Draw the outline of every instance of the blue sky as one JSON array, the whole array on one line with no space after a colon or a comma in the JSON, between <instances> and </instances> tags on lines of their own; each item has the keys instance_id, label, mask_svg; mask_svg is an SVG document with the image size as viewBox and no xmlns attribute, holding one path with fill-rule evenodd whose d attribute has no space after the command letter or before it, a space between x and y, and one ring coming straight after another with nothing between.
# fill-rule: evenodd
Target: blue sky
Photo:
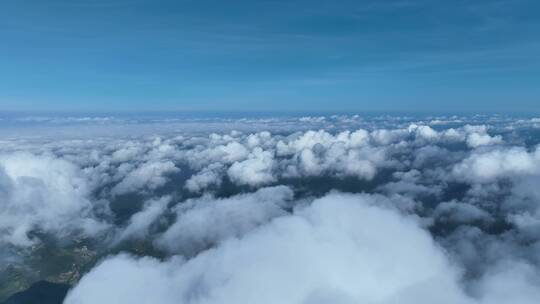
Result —
<instances>
[{"instance_id":1,"label":"blue sky","mask_svg":"<svg viewBox=\"0 0 540 304\"><path fill-rule=\"evenodd\" d=\"M358 111L461 111L540 112L540 0L467 1L401 0L338 1L302 0L295 1L123 0L51 0L47 1L3 0L0 4L0 110L35 111L323 111L337 112Z\"/></svg>"}]
</instances>

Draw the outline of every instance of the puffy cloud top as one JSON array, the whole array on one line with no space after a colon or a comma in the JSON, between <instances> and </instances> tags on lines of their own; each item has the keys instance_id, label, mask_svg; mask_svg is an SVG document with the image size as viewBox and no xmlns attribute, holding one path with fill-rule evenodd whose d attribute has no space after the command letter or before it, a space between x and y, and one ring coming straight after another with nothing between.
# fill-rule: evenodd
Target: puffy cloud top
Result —
<instances>
[{"instance_id":1,"label":"puffy cloud top","mask_svg":"<svg viewBox=\"0 0 540 304\"><path fill-rule=\"evenodd\" d=\"M334 194L313 202L312 206L298 210L292 215L281 217L239 239L232 239L190 260L176 258L163 262L148 258L139 259L122 255L106 260L88 274L68 296L65 303L155 303L315 303L434 303L469 303L455 282L455 272L449 265L440 249L435 246L427 233L421 230L413 220L404 218L392 211L370 205L370 198Z\"/></svg>"},{"instance_id":2,"label":"puffy cloud top","mask_svg":"<svg viewBox=\"0 0 540 304\"><path fill-rule=\"evenodd\" d=\"M22 246L32 245L36 240L29 234L35 230L44 230L58 235L67 237L72 233L81 233L87 235L94 235L107 226L95 217L92 204L89 199L89 189L82 173L78 167L67 161L50 156L39 156L21 153L0 157L0 241Z\"/></svg>"}]
</instances>

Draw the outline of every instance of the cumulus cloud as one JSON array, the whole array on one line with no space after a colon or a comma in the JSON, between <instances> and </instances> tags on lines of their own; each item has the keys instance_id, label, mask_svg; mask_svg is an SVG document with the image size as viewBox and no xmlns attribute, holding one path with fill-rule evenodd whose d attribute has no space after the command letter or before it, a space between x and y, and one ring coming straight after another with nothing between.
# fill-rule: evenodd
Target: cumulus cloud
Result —
<instances>
[{"instance_id":1,"label":"cumulus cloud","mask_svg":"<svg viewBox=\"0 0 540 304\"><path fill-rule=\"evenodd\" d=\"M121 255L107 259L85 276L69 294L65 303L185 303L422 303L471 303L458 287L455 279L456 271L450 266L443 253L412 219L403 217L391 210L372 206L368 196L355 196L334 194L313 202L312 206L298 210L292 215L280 217L240 238L230 240L189 260L176 257L164 262L149 258L138 259L125 255Z\"/></svg>"},{"instance_id":2,"label":"cumulus cloud","mask_svg":"<svg viewBox=\"0 0 540 304\"><path fill-rule=\"evenodd\" d=\"M168 174L174 173L179 171L179 170L172 161L162 161L158 162L148 162L143 164L126 174L126 176L112 189L112 193L117 194L123 194L140 190L154 190L159 187L164 185L168 180L166 176Z\"/></svg>"},{"instance_id":3,"label":"cumulus cloud","mask_svg":"<svg viewBox=\"0 0 540 304\"><path fill-rule=\"evenodd\" d=\"M439 221L449 222L454 224L457 223L461 224L464 223L470 223L476 221L488 221L492 220L492 219L488 212L485 211L474 205L455 201L441 203L437 206L434 212L434 217Z\"/></svg>"},{"instance_id":4,"label":"cumulus cloud","mask_svg":"<svg viewBox=\"0 0 540 304\"><path fill-rule=\"evenodd\" d=\"M361 129L353 132L346 131L333 135L322 130L317 132L309 131L303 134L292 136L286 141L282 140L277 143L276 147L278 156L289 157L284 163L285 169L284 176L292 177L328 175L345 176L355 176L364 179L371 179L375 176L378 166L384 166L386 161L386 157L384 148L373 147L369 143L369 135L367 131Z\"/></svg>"},{"instance_id":5,"label":"cumulus cloud","mask_svg":"<svg viewBox=\"0 0 540 304\"><path fill-rule=\"evenodd\" d=\"M243 194L223 199L217 199L211 196L206 196L201 198L189 200L176 207L176 222L156 240L157 246L171 252L190 254L196 253L217 243L228 238L241 236L246 233L278 216L286 214L285 208L293 197L293 192L290 188L283 186L276 187L264 188L250 194Z\"/></svg>"},{"instance_id":6,"label":"cumulus cloud","mask_svg":"<svg viewBox=\"0 0 540 304\"><path fill-rule=\"evenodd\" d=\"M229 177L232 181L242 185L250 185L254 186L256 185L267 184L276 180L272 172L274 165L274 157L272 152L263 150L257 146L252 152L248 157L248 158L240 162L233 163L227 172Z\"/></svg>"},{"instance_id":7,"label":"cumulus cloud","mask_svg":"<svg viewBox=\"0 0 540 304\"><path fill-rule=\"evenodd\" d=\"M498 144L502 143L502 137L499 135L493 137L488 134L487 134L472 133L468 135L467 140L467 144L471 147L475 148L481 146L489 145Z\"/></svg>"},{"instance_id":8,"label":"cumulus cloud","mask_svg":"<svg viewBox=\"0 0 540 304\"><path fill-rule=\"evenodd\" d=\"M199 192L212 186L219 186L222 182L222 177L224 169L224 166L218 163L213 163L215 164L211 164L189 178L186 182L185 186L189 191L194 192Z\"/></svg>"},{"instance_id":9,"label":"cumulus cloud","mask_svg":"<svg viewBox=\"0 0 540 304\"><path fill-rule=\"evenodd\" d=\"M516 175L533 174L538 172L540 161L540 149L530 152L521 147L512 147L510 148L489 150L474 153L455 166L453 169L453 174L459 177L480 182L489 182L497 178L512 175Z\"/></svg>"},{"instance_id":10,"label":"cumulus cloud","mask_svg":"<svg viewBox=\"0 0 540 304\"><path fill-rule=\"evenodd\" d=\"M170 197L161 197L163 198L150 200L145 203L142 210L131 216L129 222L125 228L121 228L120 233L115 239L114 243L118 243L124 240L129 239L140 239L146 237L148 234L150 226L163 214L166 209L167 205L171 199Z\"/></svg>"},{"instance_id":11,"label":"cumulus cloud","mask_svg":"<svg viewBox=\"0 0 540 304\"><path fill-rule=\"evenodd\" d=\"M506 261L490 269L487 275L474 286L474 292L481 295L480 303L485 304L497 304L516 303L531 304L536 303L540 295L540 277L537 270L532 265L517 261Z\"/></svg>"},{"instance_id":12,"label":"cumulus cloud","mask_svg":"<svg viewBox=\"0 0 540 304\"><path fill-rule=\"evenodd\" d=\"M97 219L93 211L95 207L89 199L89 189L83 175L78 167L69 162L49 156L38 156L30 154L14 154L0 157L0 232L1 242L21 246L29 246L38 241L29 234L34 231L52 233L60 237L66 237L73 233L79 233L85 235L94 235L105 228L106 224Z\"/></svg>"},{"instance_id":13,"label":"cumulus cloud","mask_svg":"<svg viewBox=\"0 0 540 304\"><path fill-rule=\"evenodd\" d=\"M434 130L430 127L429 126L421 125L419 126L415 124L411 124L408 129L409 129L409 132L414 133L416 137L426 140L430 141L431 140L436 140L439 136L438 132Z\"/></svg>"}]
</instances>

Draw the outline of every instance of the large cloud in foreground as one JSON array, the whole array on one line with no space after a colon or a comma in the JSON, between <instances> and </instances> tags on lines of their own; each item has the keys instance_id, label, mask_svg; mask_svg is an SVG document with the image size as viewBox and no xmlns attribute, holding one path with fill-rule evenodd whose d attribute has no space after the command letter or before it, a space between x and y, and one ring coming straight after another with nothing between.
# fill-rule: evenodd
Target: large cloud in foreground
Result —
<instances>
[{"instance_id":1,"label":"large cloud in foreground","mask_svg":"<svg viewBox=\"0 0 540 304\"><path fill-rule=\"evenodd\" d=\"M404 217L392 210L371 206L372 199L366 195L332 194L315 201L308 207L298 209L292 215L280 217L239 239L232 239L187 261L175 256L164 263L152 258L136 258L126 255L115 256L106 260L84 277L68 296L65 303L70 304L99 303L326 303L466 303L470 302L457 286L455 269L450 266L442 250L435 245L427 232L423 231L413 219Z\"/></svg>"}]
</instances>

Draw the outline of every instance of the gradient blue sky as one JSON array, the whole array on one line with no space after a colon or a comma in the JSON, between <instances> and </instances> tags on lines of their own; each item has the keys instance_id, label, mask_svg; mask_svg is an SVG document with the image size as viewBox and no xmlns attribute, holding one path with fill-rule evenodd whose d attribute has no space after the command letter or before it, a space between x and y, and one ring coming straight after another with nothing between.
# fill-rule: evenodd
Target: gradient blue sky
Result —
<instances>
[{"instance_id":1,"label":"gradient blue sky","mask_svg":"<svg viewBox=\"0 0 540 304\"><path fill-rule=\"evenodd\" d=\"M460 111L540 111L540 0L463 1L405 0L285 1L133 0L2 0L0 4L0 110L127 111L191 110L212 111Z\"/></svg>"}]
</instances>

